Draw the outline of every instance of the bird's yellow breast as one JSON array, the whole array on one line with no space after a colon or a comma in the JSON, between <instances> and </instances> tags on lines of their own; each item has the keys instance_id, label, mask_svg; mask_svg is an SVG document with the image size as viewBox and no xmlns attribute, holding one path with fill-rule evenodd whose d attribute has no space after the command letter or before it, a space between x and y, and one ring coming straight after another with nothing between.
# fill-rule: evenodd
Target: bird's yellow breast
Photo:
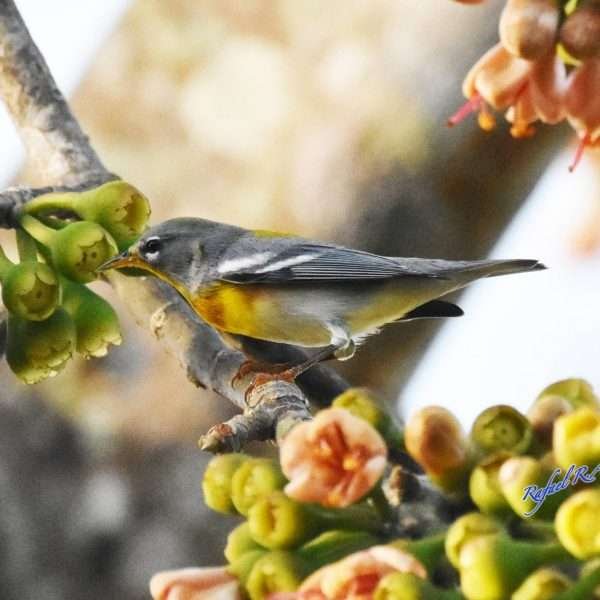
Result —
<instances>
[{"instance_id":1,"label":"bird's yellow breast","mask_svg":"<svg viewBox=\"0 0 600 600\"><path fill-rule=\"evenodd\" d=\"M194 308L203 319L212 326L222 330L252 336L256 326L255 307L263 293L254 286L241 286L225 282L218 282L205 289L201 290L193 295L191 302Z\"/></svg>"}]
</instances>

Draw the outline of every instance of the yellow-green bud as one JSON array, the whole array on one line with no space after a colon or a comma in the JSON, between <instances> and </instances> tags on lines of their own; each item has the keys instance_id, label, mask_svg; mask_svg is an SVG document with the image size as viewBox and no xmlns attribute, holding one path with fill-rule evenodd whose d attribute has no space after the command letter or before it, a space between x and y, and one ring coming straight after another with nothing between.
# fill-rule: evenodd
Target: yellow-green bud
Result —
<instances>
[{"instance_id":1,"label":"yellow-green bud","mask_svg":"<svg viewBox=\"0 0 600 600\"><path fill-rule=\"evenodd\" d=\"M401 431L396 425L390 415L382 408L377 400L369 390L365 388L350 388L332 400L332 406L346 409L355 416L364 420L374 427L382 436L390 447L399 447L403 445L403 436Z\"/></svg>"},{"instance_id":2,"label":"yellow-green bud","mask_svg":"<svg viewBox=\"0 0 600 600\"><path fill-rule=\"evenodd\" d=\"M58 280L53 270L43 262L27 261L11 267L2 274L2 300L8 311L23 319L35 321L43 321L53 314L60 301L60 288Z\"/></svg>"},{"instance_id":3,"label":"yellow-green bud","mask_svg":"<svg viewBox=\"0 0 600 600\"><path fill-rule=\"evenodd\" d=\"M251 507L259 500L274 491L282 489L285 483L285 479L276 461L264 458L253 458L247 460L237 469L232 478L231 495L234 506L240 514L247 516Z\"/></svg>"},{"instance_id":4,"label":"yellow-green bud","mask_svg":"<svg viewBox=\"0 0 600 600\"><path fill-rule=\"evenodd\" d=\"M463 549L469 542L481 536L487 536L496 534L502 531L502 527L495 519L477 512L472 512L459 517L449 528L446 535L445 546L446 555L451 564L458 569L460 562L460 556Z\"/></svg>"},{"instance_id":5,"label":"yellow-green bud","mask_svg":"<svg viewBox=\"0 0 600 600\"><path fill-rule=\"evenodd\" d=\"M30 214L41 214L56 210L73 212L86 221L91 221L99 224L113 237L120 250L124 250L140 236L146 228L150 213L150 206L148 201L138 190L128 183L120 180L114 180L95 188L81 192L60 193L52 193L37 197L26 206L26 211Z\"/></svg>"},{"instance_id":6,"label":"yellow-green bud","mask_svg":"<svg viewBox=\"0 0 600 600\"><path fill-rule=\"evenodd\" d=\"M537 493L538 488L544 489L549 480L551 473L545 469L539 460L529 456L518 456L506 460L501 467L498 474L498 480L503 494L513 510L520 518L535 516L545 518L549 518L553 516L559 505L570 492L568 484L562 491L549 495L531 497ZM550 481L551 484L559 484L559 479Z\"/></svg>"},{"instance_id":7,"label":"yellow-green bud","mask_svg":"<svg viewBox=\"0 0 600 600\"><path fill-rule=\"evenodd\" d=\"M571 581L567 576L557 570L545 567L537 570L532 573L527 577L513 594L510 600L550 600L556 597L557 594L569 588Z\"/></svg>"},{"instance_id":8,"label":"yellow-green bud","mask_svg":"<svg viewBox=\"0 0 600 600\"><path fill-rule=\"evenodd\" d=\"M202 488L205 504L210 508L218 512L229 514L234 514L237 512L232 500L232 480L236 471L248 458L241 454L222 454L211 459L206 468L202 481Z\"/></svg>"},{"instance_id":9,"label":"yellow-green bud","mask_svg":"<svg viewBox=\"0 0 600 600\"><path fill-rule=\"evenodd\" d=\"M566 400L575 408L579 408L583 406L587 406L592 408L596 408L600 407L600 402L598 398L595 394L591 385L586 380L577 378L571 378L556 382L546 387L538 396L538 400L547 395L555 395L563 397Z\"/></svg>"},{"instance_id":10,"label":"yellow-green bud","mask_svg":"<svg viewBox=\"0 0 600 600\"><path fill-rule=\"evenodd\" d=\"M508 405L496 405L486 409L476 418L471 431L471 439L483 454L489 454L499 451L508 451L520 455L528 450L533 438L532 428L526 417L514 408Z\"/></svg>"},{"instance_id":11,"label":"yellow-green bud","mask_svg":"<svg viewBox=\"0 0 600 600\"><path fill-rule=\"evenodd\" d=\"M246 552L235 559L227 568L228 572L236 577L240 581L242 585L245 585L255 563L261 558L266 555L268 551L264 549L258 549Z\"/></svg>"},{"instance_id":12,"label":"yellow-green bud","mask_svg":"<svg viewBox=\"0 0 600 600\"><path fill-rule=\"evenodd\" d=\"M21 319L13 315L9 316L8 325L6 357L11 370L24 382L30 384L37 383L48 377L56 375L64 366L75 350L76 334L74 323L66 311L59 307L50 317L43 321L29 321Z\"/></svg>"},{"instance_id":13,"label":"yellow-green bud","mask_svg":"<svg viewBox=\"0 0 600 600\"><path fill-rule=\"evenodd\" d=\"M110 234L98 224L86 221L72 223L59 230L54 230L28 215L23 215L21 222L22 227L34 238L49 249L54 267L60 271L64 276L79 283L87 283L93 281L97 276L96 271L99 266L118 253L117 247Z\"/></svg>"},{"instance_id":14,"label":"yellow-green bud","mask_svg":"<svg viewBox=\"0 0 600 600\"><path fill-rule=\"evenodd\" d=\"M373 596L373 600L459 600L463 598L462 594L456 590L440 588L434 585L429 581L421 578L410 572L395 572L384 577L379 583L376 588Z\"/></svg>"},{"instance_id":15,"label":"yellow-green bud","mask_svg":"<svg viewBox=\"0 0 600 600\"><path fill-rule=\"evenodd\" d=\"M425 470L434 484L449 492L461 492L465 489L471 463L471 457L468 445L459 422L453 414L445 408L437 406L429 406L418 411L408 420L405 430L405 443L408 452Z\"/></svg>"},{"instance_id":16,"label":"yellow-green bud","mask_svg":"<svg viewBox=\"0 0 600 600\"><path fill-rule=\"evenodd\" d=\"M122 341L118 316L110 304L84 285L78 284L65 279L63 283L64 294L63 305L72 317L77 331L77 351L86 358L105 356L111 344L120 345Z\"/></svg>"},{"instance_id":17,"label":"yellow-green bud","mask_svg":"<svg viewBox=\"0 0 600 600\"><path fill-rule=\"evenodd\" d=\"M555 522L556 533L563 546L574 556L580 559L587 559L600 555L600 490L594 489L585 489L574 494L561 504L556 515Z\"/></svg>"},{"instance_id":18,"label":"yellow-green bud","mask_svg":"<svg viewBox=\"0 0 600 600\"><path fill-rule=\"evenodd\" d=\"M251 600L267 600L271 594L295 591L299 586L306 573L305 568L299 559L289 552L281 551L273 551L264 555L255 562L247 579L246 588Z\"/></svg>"},{"instance_id":19,"label":"yellow-green bud","mask_svg":"<svg viewBox=\"0 0 600 600\"><path fill-rule=\"evenodd\" d=\"M587 465L592 470L600 461L600 412L587 407L582 407L571 413L559 417L555 423L553 434L553 449L555 460L562 469L568 469L571 464L579 466Z\"/></svg>"},{"instance_id":20,"label":"yellow-green bud","mask_svg":"<svg viewBox=\"0 0 600 600\"><path fill-rule=\"evenodd\" d=\"M546 564L564 560L569 556L559 544L545 544L514 540L504 534L479 536L465 545L460 554L459 568L461 589L468 600L506 600L530 573Z\"/></svg>"},{"instance_id":21,"label":"yellow-green bud","mask_svg":"<svg viewBox=\"0 0 600 600\"><path fill-rule=\"evenodd\" d=\"M270 549L286 549L295 547L312 536L315 530L315 521L303 505L289 498L282 491L273 491L269 495L259 499L251 506L248 512L248 523L251 536L259 544Z\"/></svg>"},{"instance_id":22,"label":"yellow-green bud","mask_svg":"<svg viewBox=\"0 0 600 600\"><path fill-rule=\"evenodd\" d=\"M224 552L224 556L229 563L233 563L248 552L259 550L265 550L262 546L255 541L251 534L249 524L246 521L235 528L228 534L226 546Z\"/></svg>"},{"instance_id":23,"label":"yellow-green bud","mask_svg":"<svg viewBox=\"0 0 600 600\"><path fill-rule=\"evenodd\" d=\"M502 451L483 458L471 472L469 483L469 492L472 500L483 513L497 515L503 515L510 511L510 507L501 489L498 478L498 474L502 464L512 456L510 452Z\"/></svg>"}]
</instances>

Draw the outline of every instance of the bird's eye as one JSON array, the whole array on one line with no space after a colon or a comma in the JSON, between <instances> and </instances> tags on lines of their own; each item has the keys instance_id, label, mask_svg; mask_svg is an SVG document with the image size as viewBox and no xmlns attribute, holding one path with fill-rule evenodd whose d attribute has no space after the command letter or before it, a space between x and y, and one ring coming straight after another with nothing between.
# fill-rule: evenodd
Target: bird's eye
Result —
<instances>
[{"instance_id":1,"label":"bird's eye","mask_svg":"<svg viewBox=\"0 0 600 600\"><path fill-rule=\"evenodd\" d=\"M145 241L142 247L142 253L148 256L156 256L162 248L162 244L161 240L157 237L152 237Z\"/></svg>"}]
</instances>

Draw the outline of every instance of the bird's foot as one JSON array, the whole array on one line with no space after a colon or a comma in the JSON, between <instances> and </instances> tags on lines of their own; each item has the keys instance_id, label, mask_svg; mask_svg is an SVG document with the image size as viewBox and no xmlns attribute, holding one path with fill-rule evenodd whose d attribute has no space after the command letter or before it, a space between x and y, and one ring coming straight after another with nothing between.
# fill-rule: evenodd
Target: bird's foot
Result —
<instances>
[{"instance_id":1,"label":"bird's foot","mask_svg":"<svg viewBox=\"0 0 600 600\"><path fill-rule=\"evenodd\" d=\"M250 406L249 399L254 390L258 387L274 381L283 381L289 383L294 383L295 380L302 371L298 371L298 367L290 367L290 368L277 372L268 373L266 372L260 372L255 374L250 384L245 391L244 395L244 399L247 406Z\"/></svg>"},{"instance_id":2,"label":"bird's foot","mask_svg":"<svg viewBox=\"0 0 600 600\"><path fill-rule=\"evenodd\" d=\"M235 375L232 379L231 382L232 387L235 387L240 381L253 374L255 378L259 375L276 375L290 369L293 365L289 363L268 363L250 359L243 362Z\"/></svg>"}]
</instances>

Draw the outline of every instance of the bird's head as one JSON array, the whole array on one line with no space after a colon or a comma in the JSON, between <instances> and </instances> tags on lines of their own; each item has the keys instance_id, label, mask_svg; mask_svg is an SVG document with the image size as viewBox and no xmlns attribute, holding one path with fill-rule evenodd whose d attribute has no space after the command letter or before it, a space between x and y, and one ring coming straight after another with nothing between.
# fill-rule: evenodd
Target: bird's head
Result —
<instances>
[{"instance_id":1,"label":"bird's head","mask_svg":"<svg viewBox=\"0 0 600 600\"><path fill-rule=\"evenodd\" d=\"M101 265L98 270L103 271L111 269L130 268L143 270L169 283L180 291L185 290L192 292L210 279L214 264L230 240L241 234L238 228L202 219L186 218L176 218L164 222L146 231L142 237L125 251Z\"/></svg>"}]
</instances>

